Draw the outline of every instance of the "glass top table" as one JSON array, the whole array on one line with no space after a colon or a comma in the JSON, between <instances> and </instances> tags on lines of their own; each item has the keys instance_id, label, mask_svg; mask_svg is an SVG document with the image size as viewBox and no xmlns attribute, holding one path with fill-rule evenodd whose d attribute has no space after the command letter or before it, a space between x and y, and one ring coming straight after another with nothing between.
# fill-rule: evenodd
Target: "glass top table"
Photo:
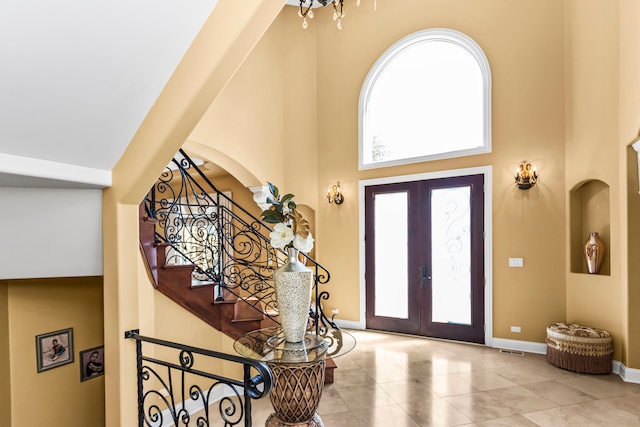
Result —
<instances>
[{"instance_id":1,"label":"glass top table","mask_svg":"<svg viewBox=\"0 0 640 427\"><path fill-rule=\"evenodd\" d=\"M355 338L349 333L343 330L334 328L319 328L316 335L316 328L308 330L302 342L296 343L285 342L281 329L277 327L271 327L252 331L237 339L234 343L234 348L237 353L245 357L270 363L279 364L309 363L341 356L352 350L356 344Z\"/></svg>"},{"instance_id":2,"label":"glass top table","mask_svg":"<svg viewBox=\"0 0 640 427\"><path fill-rule=\"evenodd\" d=\"M274 411L265 422L265 427L281 427L288 425L303 427L320 427L324 425L317 411L324 385L326 362L328 358L335 358L345 354L354 348L356 343L355 338L347 332L336 328L318 328L308 329L303 341L296 343L286 342L280 327L271 327L250 332L234 341L234 351L245 357L265 362L269 367L273 376L273 387L269 395Z\"/></svg>"}]
</instances>

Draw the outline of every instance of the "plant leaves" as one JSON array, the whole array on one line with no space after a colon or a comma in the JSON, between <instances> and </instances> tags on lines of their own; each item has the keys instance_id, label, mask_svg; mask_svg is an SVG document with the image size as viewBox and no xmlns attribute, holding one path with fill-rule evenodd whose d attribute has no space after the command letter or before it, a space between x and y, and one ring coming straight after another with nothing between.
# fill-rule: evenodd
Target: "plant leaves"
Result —
<instances>
[{"instance_id":1,"label":"plant leaves","mask_svg":"<svg viewBox=\"0 0 640 427\"><path fill-rule=\"evenodd\" d=\"M263 211L261 215L264 222L270 223L271 224L275 224L281 222L283 222L284 218L284 217L281 213L276 210L272 208Z\"/></svg>"},{"instance_id":2,"label":"plant leaves","mask_svg":"<svg viewBox=\"0 0 640 427\"><path fill-rule=\"evenodd\" d=\"M300 235L301 238L306 239L310 232L310 225L308 221L296 210L292 209L290 214L293 218L293 233Z\"/></svg>"},{"instance_id":3,"label":"plant leaves","mask_svg":"<svg viewBox=\"0 0 640 427\"><path fill-rule=\"evenodd\" d=\"M262 212L262 216L267 217L274 217L280 219L278 220L282 220L284 219L282 214L276 210L272 208L269 209Z\"/></svg>"},{"instance_id":4,"label":"plant leaves","mask_svg":"<svg viewBox=\"0 0 640 427\"><path fill-rule=\"evenodd\" d=\"M270 193L274 196L275 200L278 200L279 198L279 191L277 187L270 182L267 182L268 185Z\"/></svg>"},{"instance_id":5,"label":"plant leaves","mask_svg":"<svg viewBox=\"0 0 640 427\"><path fill-rule=\"evenodd\" d=\"M284 205L291 201L294 197L294 195L289 193L284 196L280 202Z\"/></svg>"}]
</instances>

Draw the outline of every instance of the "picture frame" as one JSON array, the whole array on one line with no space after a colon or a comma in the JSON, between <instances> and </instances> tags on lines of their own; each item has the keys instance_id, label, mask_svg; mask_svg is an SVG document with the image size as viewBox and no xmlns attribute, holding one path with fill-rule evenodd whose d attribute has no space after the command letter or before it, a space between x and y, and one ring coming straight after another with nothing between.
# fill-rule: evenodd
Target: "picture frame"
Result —
<instances>
[{"instance_id":1,"label":"picture frame","mask_svg":"<svg viewBox=\"0 0 640 427\"><path fill-rule=\"evenodd\" d=\"M80 380L81 382L104 375L104 346L99 346L84 350L79 353L80 367Z\"/></svg>"},{"instance_id":2,"label":"picture frame","mask_svg":"<svg viewBox=\"0 0 640 427\"><path fill-rule=\"evenodd\" d=\"M36 336L36 349L37 371L38 373L74 362L73 333L73 328L64 329L39 335Z\"/></svg>"}]
</instances>

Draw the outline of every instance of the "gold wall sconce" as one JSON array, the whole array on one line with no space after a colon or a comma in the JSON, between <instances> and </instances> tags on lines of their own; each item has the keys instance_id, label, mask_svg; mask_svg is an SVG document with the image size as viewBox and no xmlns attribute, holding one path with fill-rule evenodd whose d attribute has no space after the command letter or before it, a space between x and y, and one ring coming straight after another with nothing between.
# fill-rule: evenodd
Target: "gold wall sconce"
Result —
<instances>
[{"instance_id":1,"label":"gold wall sconce","mask_svg":"<svg viewBox=\"0 0 640 427\"><path fill-rule=\"evenodd\" d=\"M334 185L327 189L327 196L328 202L329 204L334 203L337 205L342 204L344 200L344 198L342 194L340 185L339 181Z\"/></svg>"},{"instance_id":2,"label":"gold wall sconce","mask_svg":"<svg viewBox=\"0 0 640 427\"><path fill-rule=\"evenodd\" d=\"M531 188L536 185L538 177L535 166L532 166L528 161L523 161L516 170L515 179L515 183L516 187L522 190L526 190Z\"/></svg>"}]
</instances>

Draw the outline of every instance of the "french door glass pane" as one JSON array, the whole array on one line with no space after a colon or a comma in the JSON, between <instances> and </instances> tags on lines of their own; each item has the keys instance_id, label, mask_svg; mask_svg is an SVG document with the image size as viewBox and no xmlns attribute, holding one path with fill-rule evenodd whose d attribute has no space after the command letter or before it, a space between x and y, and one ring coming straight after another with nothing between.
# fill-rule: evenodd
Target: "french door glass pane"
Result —
<instances>
[{"instance_id":1,"label":"french door glass pane","mask_svg":"<svg viewBox=\"0 0 640 427\"><path fill-rule=\"evenodd\" d=\"M408 319L408 277L407 273L408 257L408 194L404 192L395 193L375 194L374 199L375 239L375 315L405 319Z\"/></svg>"},{"instance_id":2,"label":"french door glass pane","mask_svg":"<svg viewBox=\"0 0 640 427\"><path fill-rule=\"evenodd\" d=\"M467 186L458 187L432 190L431 195L431 226L432 240L431 244L432 262L432 322L471 325L471 256L470 233L470 196L471 188Z\"/></svg>"}]
</instances>

